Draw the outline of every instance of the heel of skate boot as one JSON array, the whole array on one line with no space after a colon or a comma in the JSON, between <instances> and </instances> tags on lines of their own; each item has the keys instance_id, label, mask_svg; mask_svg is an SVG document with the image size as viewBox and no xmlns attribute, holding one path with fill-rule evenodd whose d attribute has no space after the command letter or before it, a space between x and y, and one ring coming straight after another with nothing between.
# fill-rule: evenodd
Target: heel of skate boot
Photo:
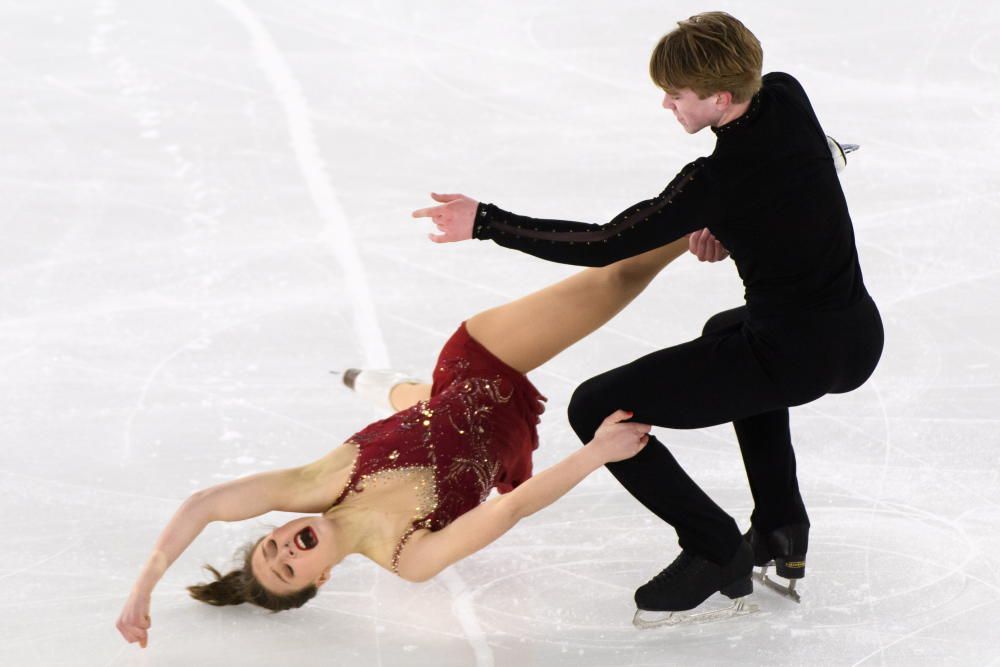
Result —
<instances>
[{"instance_id":1,"label":"heel of skate boot","mask_svg":"<svg viewBox=\"0 0 1000 667\"><path fill-rule=\"evenodd\" d=\"M744 578L740 579L721 588L720 592L731 599L743 597L752 593L753 589L752 579L749 575Z\"/></svg>"},{"instance_id":2,"label":"heel of skate boot","mask_svg":"<svg viewBox=\"0 0 1000 667\"><path fill-rule=\"evenodd\" d=\"M353 390L355 386L356 377L361 373L361 369L353 368L349 368L342 372L342 380L344 385ZM337 371L333 371L334 373L338 373Z\"/></svg>"},{"instance_id":3,"label":"heel of skate boot","mask_svg":"<svg viewBox=\"0 0 1000 667\"><path fill-rule=\"evenodd\" d=\"M805 575L805 556L794 555L787 558L775 558L775 570L777 575L786 579L802 579Z\"/></svg>"},{"instance_id":4,"label":"heel of skate boot","mask_svg":"<svg viewBox=\"0 0 1000 667\"><path fill-rule=\"evenodd\" d=\"M768 566L772 561L771 556L766 544L763 536L755 529L752 526L747 532L743 534L743 540L749 544L753 551L753 559L755 567Z\"/></svg>"}]
</instances>

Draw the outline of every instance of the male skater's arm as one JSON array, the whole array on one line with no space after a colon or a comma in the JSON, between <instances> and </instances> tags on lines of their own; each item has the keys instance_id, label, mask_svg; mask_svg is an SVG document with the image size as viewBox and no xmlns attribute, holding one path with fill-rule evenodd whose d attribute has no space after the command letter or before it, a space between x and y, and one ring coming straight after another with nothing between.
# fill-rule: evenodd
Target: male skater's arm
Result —
<instances>
[{"instance_id":1,"label":"male skater's arm","mask_svg":"<svg viewBox=\"0 0 1000 667\"><path fill-rule=\"evenodd\" d=\"M414 217L431 217L442 234L430 237L437 242L464 240L469 238L490 239L498 244L545 259L562 263L589 266L604 266L669 243L690 233L713 225L722 219L721 196L703 158L685 167L660 195L630 207L605 224L593 224L561 220L531 218L506 211L492 204L479 203L461 195L434 196L444 205L414 211Z\"/></svg>"}]
</instances>

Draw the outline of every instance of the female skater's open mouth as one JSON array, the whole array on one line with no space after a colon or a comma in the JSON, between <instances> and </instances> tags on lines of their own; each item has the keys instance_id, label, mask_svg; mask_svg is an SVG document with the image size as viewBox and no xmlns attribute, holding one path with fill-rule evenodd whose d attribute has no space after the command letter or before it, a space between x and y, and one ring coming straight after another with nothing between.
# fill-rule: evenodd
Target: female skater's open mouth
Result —
<instances>
[{"instance_id":1,"label":"female skater's open mouth","mask_svg":"<svg viewBox=\"0 0 1000 667\"><path fill-rule=\"evenodd\" d=\"M318 545L318 539L314 531L311 527L306 527L295 534L294 540L297 547L302 550L310 550Z\"/></svg>"}]
</instances>

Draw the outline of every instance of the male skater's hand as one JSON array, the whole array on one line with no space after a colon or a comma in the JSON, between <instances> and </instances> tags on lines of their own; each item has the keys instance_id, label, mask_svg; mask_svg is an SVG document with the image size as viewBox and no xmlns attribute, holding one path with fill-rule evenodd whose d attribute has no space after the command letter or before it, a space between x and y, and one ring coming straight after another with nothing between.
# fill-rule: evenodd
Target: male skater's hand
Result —
<instances>
[{"instance_id":1,"label":"male skater's hand","mask_svg":"<svg viewBox=\"0 0 1000 667\"><path fill-rule=\"evenodd\" d=\"M478 202L462 194L443 194L431 193L431 197L442 205L415 210L412 214L413 218L430 217L441 233L428 235L430 240L437 243L460 241L471 239Z\"/></svg>"},{"instance_id":2,"label":"male skater's hand","mask_svg":"<svg viewBox=\"0 0 1000 667\"><path fill-rule=\"evenodd\" d=\"M648 441L648 434L651 429L651 425L634 422L626 422L634 415L631 411L617 410L606 418L596 432L594 437L589 446L596 446L600 451L602 457L606 463L621 461L633 457L644 448Z\"/></svg>"},{"instance_id":3,"label":"male skater's hand","mask_svg":"<svg viewBox=\"0 0 1000 667\"><path fill-rule=\"evenodd\" d=\"M689 244L689 251L697 257L701 261L716 262L724 259L728 257L729 253L715 237L711 233L707 228L692 233L688 236Z\"/></svg>"}]
</instances>

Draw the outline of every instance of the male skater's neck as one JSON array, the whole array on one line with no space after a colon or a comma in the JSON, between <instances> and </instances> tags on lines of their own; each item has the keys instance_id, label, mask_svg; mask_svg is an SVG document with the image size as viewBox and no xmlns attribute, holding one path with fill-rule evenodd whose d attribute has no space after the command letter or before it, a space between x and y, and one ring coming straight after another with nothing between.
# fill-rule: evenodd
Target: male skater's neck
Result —
<instances>
[{"instance_id":1,"label":"male skater's neck","mask_svg":"<svg viewBox=\"0 0 1000 667\"><path fill-rule=\"evenodd\" d=\"M723 113L715 127L721 127L739 118L746 112L750 105L750 101L732 105Z\"/></svg>"}]
</instances>

